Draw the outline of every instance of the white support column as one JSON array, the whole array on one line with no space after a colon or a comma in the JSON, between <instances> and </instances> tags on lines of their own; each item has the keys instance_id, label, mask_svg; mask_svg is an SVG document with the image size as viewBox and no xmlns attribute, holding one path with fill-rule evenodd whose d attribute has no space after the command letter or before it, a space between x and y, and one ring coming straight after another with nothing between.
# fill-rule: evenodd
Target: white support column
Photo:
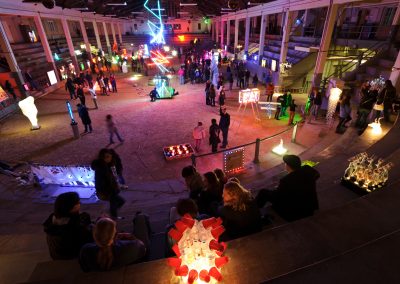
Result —
<instances>
[{"instance_id":1,"label":"white support column","mask_svg":"<svg viewBox=\"0 0 400 284\"><path fill-rule=\"evenodd\" d=\"M215 21L213 20L211 28L211 38L213 42L215 39Z\"/></svg>"},{"instance_id":2,"label":"white support column","mask_svg":"<svg viewBox=\"0 0 400 284\"><path fill-rule=\"evenodd\" d=\"M327 56L331 41L333 31L337 15L339 4L334 4L328 7L327 15L324 26L323 32L315 66L313 77L313 82L312 86L320 87L319 86L321 82L325 64L326 62Z\"/></svg>"},{"instance_id":3,"label":"white support column","mask_svg":"<svg viewBox=\"0 0 400 284\"><path fill-rule=\"evenodd\" d=\"M259 63L261 62L262 58L264 55L265 37L266 27L267 15L263 14L261 17L260 37L259 40L259 53L258 57L259 59Z\"/></svg>"},{"instance_id":4,"label":"white support column","mask_svg":"<svg viewBox=\"0 0 400 284\"><path fill-rule=\"evenodd\" d=\"M94 28L95 38L96 36L97 47L98 49L103 50L100 37L98 29L98 26L96 21L92 21L92 23Z\"/></svg>"},{"instance_id":5,"label":"white support column","mask_svg":"<svg viewBox=\"0 0 400 284\"><path fill-rule=\"evenodd\" d=\"M50 47L48 41L40 16L39 15L34 17L34 22L40 38L43 49L45 53L47 62L51 63L56 75L58 81L60 81L59 73L57 69L55 64L53 55Z\"/></svg>"},{"instance_id":6,"label":"white support column","mask_svg":"<svg viewBox=\"0 0 400 284\"><path fill-rule=\"evenodd\" d=\"M227 20L226 36L226 45L229 46L230 44L230 20Z\"/></svg>"},{"instance_id":7,"label":"white support column","mask_svg":"<svg viewBox=\"0 0 400 284\"><path fill-rule=\"evenodd\" d=\"M111 47L109 38L107 29L106 22L102 22L105 36L106 40L107 48L107 52L110 53L111 53Z\"/></svg>"},{"instance_id":8,"label":"white support column","mask_svg":"<svg viewBox=\"0 0 400 284\"><path fill-rule=\"evenodd\" d=\"M78 75L80 71L80 70L74 47L70 33L69 27L66 18L62 18L61 21L65 36L67 44L69 51L73 64L75 67L75 71Z\"/></svg>"},{"instance_id":9,"label":"white support column","mask_svg":"<svg viewBox=\"0 0 400 284\"><path fill-rule=\"evenodd\" d=\"M80 23L81 31L85 45L86 49L86 51L91 61L92 58L91 49L91 47L90 42L89 42L86 30L85 24L83 20L84 19L80 19Z\"/></svg>"},{"instance_id":10,"label":"white support column","mask_svg":"<svg viewBox=\"0 0 400 284\"><path fill-rule=\"evenodd\" d=\"M0 45L2 52L3 50L2 54L6 59L12 73L16 81L18 87L20 91L23 96L26 96L26 92L24 86L25 82L20 69L13 52L12 48L10 44L6 33L4 29L2 21L0 21ZM59 72L55 71L56 75Z\"/></svg>"},{"instance_id":11,"label":"white support column","mask_svg":"<svg viewBox=\"0 0 400 284\"><path fill-rule=\"evenodd\" d=\"M218 21L220 20L216 21L216 27L215 25L216 31L216 43L219 43L220 42L219 33L219 24L220 22Z\"/></svg>"},{"instance_id":12,"label":"white support column","mask_svg":"<svg viewBox=\"0 0 400 284\"><path fill-rule=\"evenodd\" d=\"M121 45L123 40L122 39L121 27L121 23L118 23L117 25L119 38L120 42Z\"/></svg>"},{"instance_id":13,"label":"white support column","mask_svg":"<svg viewBox=\"0 0 400 284\"><path fill-rule=\"evenodd\" d=\"M288 49L290 37L291 27L292 29L293 18L292 20L293 12L291 11L286 11L285 14L284 26L283 31L280 54L279 63L283 63L286 62Z\"/></svg>"},{"instance_id":14,"label":"white support column","mask_svg":"<svg viewBox=\"0 0 400 284\"><path fill-rule=\"evenodd\" d=\"M220 25L221 25L220 29L221 33L221 49L224 49L224 23L221 19Z\"/></svg>"},{"instance_id":15,"label":"white support column","mask_svg":"<svg viewBox=\"0 0 400 284\"><path fill-rule=\"evenodd\" d=\"M244 51L246 52L248 51L249 43L250 27L250 22L251 18L247 16L245 22L245 38Z\"/></svg>"},{"instance_id":16,"label":"white support column","mask_svg":"<svg viewBox=\"0 0 400 284\"><path fill-rule=\"evenodd\" d=\"M235 52L238 45L238 41L239 25L239 19L235 19L235 28L234 43L234 48Z\"/></svg>"},{"instance_id":17,"label":"white support column","mask_svg":"<svg viewBox=\"0 0 400 284\"><path fill-rule=\"evenodd\" d=\"M112 34L113 40L113 46L115 42L116 44L117 42L115 30L114 23L112 22L110 23L111 27Z\"/></svg>"}]
</instances>

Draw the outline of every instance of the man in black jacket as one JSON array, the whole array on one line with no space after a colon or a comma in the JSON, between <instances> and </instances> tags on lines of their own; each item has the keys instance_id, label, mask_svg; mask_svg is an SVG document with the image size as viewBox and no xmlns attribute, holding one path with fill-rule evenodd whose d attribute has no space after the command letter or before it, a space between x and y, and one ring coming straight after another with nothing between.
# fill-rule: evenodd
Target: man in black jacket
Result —
<instances>
[{"instance_id":1,"label":"man in black jacket","mask_svg":"<svg viewBox=\"0 0 400 284\"><path fill-rule=\"evenodd\" d=\"M80 214L80 200L79 195L75 192L66 192L58 196L55 202L54 211L43 224L45 232L47 236L47 242L50 254L53 259L72 259L78 257L81 247L85 244L93 241L91 227L90 215L84 212Z\"/></svg>"},{"instance_id":2,"label":"man in black jacket","mask_svg":"<svg viewBox=\"0 0 400 284\"><path fill-rule=\"evenodd\" d=\"M272 203L274 209L281 217L287 221L293 221L313 215L314 211L319 208L316 190L316 181L320 176L318 171L309 166L301 166L301 161L299 157L295 155L286 155L282 158L285 163L288 174L279 180L279 184L276 190L272 190L262 189L257 196L256 199L259 208L263 207L267 201Z\"/></svg>"},{"instance_id":3,"label":"man in black jacket","mask_svg":"<svg viewBox=\"0 0 400 284\"><path fill-rule=\"evenodd\" d=\"M228 143L228 134L230 123L230 115L228 114L225 106L222 106L220 109L220 116L219 126L222 132L223 138L221 148L226 148L226 147Z\"/></svg>"},{"instance_id":4,"label":"man in black jacket","mask_svg":"<svg viewBox=\"0 0 400 284\"><path fill-rule=\"evenodd\" d=\"M216 121L216 119L212 119L211 121L212 125L210 126L209 133L209 144L212 145L212 152L217 152L218 144L221 142L219 137L220 129Z\"/></svg>"}]
</instances>

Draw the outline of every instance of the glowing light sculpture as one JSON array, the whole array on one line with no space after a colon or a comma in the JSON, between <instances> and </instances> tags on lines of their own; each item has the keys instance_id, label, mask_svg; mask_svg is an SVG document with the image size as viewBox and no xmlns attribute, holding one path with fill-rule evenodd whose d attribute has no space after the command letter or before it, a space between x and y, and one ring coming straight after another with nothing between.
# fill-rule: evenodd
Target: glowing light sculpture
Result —
<instances>
[{"instance_id":1,"label":"glowing light sculpture","mask_svg":"<svg viewBox=\"0 0 400 284\"><path fill-rule=\"evenodd\" d=\"M382 118L376 119L375 120L375 121L367 125L372 128L372 134L377 135L378 135L382 134L382 130L380 122L380 119L383 119Z\"/></svg>"},{"instance_id":2,"label":"glowing light sculpture","mask_svg":"<svg viewBox=\"0 0 400 284\"><path fill-rule=\"evenodd\" d=\"M272 153L273 152L278 155L284 155L287 151L286 147L285 149L283 145L283 141L281 138L280 143L280 144L272 149Z\"/></svg>"},{"instance_id":3,"label":"glowing light sculpture","mask_svg":"<svg viewBox=\"0 0 400 284\"><path fill-rule=\"evenodd\" d=\"M152 56L151 58L155 65L159 68L162 73L168 72L169 70L163 65L170 63L168 59L162 54L161 55L160 51L152 51L150 52Z\"/></svg>"},{"instance_id":4,"label":"glowing light sculpture","mask_svg":"<svg viewBox=\"0 0 400 284\"><path fill-rule=\"evenodd\" d=\"M40 129L40 125L38 123L37 115L38 111L34 103L34 99L32 96L28 96L28 97L20 101L18 104L21 109L22 113L28 118L32 125L31 130L36 130Z\"/></svg>"},{"instance_id":5,"label":"glowing light sculpture","mask_svg":"<svg viewBox=\"0 0 400 284\"><path fill-rule=\"evenodd\" d=\"M167 263L174 268L176 276L181 278L184 283L194 283L197 279L197 283L214 283L222 280L221 267L229 261L228 257L223 256L227 244L218 242L219 237L225 230L222 224L222 219L213 217L205 220L199 221L192 218L188 213L179 220L175 222L175 227L170 230L168 234L176 243L172 248L177 257L172 257L167 259Z\"/></svg>"},{"instance_id":6,"label":"glowing light sculpture","mask_svg":"<svg viewBox=\"0 0 400 284\"><path fill-rule=\"evenodd\" d=\"M151 14L156 18L156 22L153 22L149 19L147 23L150 30L150 33L152 37L150 43L161 44L165 44L165 40L163 34L164 31L161 14L162 15L161 11L162 11L161 7L160 2L161 1L157 0L157 7L155 8L150 8L148 5L149 0L146 0L144 4L144 8Z\"/></svg>"}]
</instances>

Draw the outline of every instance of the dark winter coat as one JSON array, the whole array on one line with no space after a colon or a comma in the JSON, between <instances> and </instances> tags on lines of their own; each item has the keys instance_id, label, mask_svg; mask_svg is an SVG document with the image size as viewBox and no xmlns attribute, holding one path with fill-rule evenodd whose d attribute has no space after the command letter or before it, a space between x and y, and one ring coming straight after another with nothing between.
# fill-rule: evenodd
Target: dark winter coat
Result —
<instances>
[{"instance_id":1,"label":"dark winter coat","mask_svg":"<svg viewBox=\"0 0 400 284\"><path fill-rule=\"evenodd\" d=\"M78 257L81 247L85 244L93 241L92 233L90 226L91 222L89 214L85 213L77 214L75 216L71 216L66 224L60 225L54 224L53 212L43 224L44 230L46 234L48 248L49 248L50 255L54 260L61 259L72 259Z\"/></svg>"},{"instance_id":2,"label":"dark winter coat","mask_svg":"<svg viewBox=\"0 0 400 284\"><path fill-rule=\"evenodd\" d=\"M119 192L118 184L115 177L112 172L111 167L102 160L97 159L92 162L91 167L95 172L95 183L96 193L98 197L102 200L109 200L110 196L114 194Z\"/></svg>"},{"instance_id":3,"label":"dark winter coat","mask_svg":"<svg viewBox=\"0 0 400 284\"><path fill-rule=\"evenodd\" d=\"M78 112L80 119L81 117L82 122L84 125L91 124L91 120L89 115L87 107L83 105L82 105L78 107Z\"/></svg>"}]
</instances>

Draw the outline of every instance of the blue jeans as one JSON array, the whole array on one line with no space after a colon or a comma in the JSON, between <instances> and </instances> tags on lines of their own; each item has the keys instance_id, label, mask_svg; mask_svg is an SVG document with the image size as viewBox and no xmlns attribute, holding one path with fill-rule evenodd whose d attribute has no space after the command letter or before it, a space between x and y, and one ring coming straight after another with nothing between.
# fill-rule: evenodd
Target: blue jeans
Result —
<instances>
[{"instance_id":1,"label":"blue jeans","mask_svg":"<svg viewBox=\"0 0 400 284\"><path fill-rule=\"evenodd\" d=\"M114 143L113 139L114 135L114 133L115 133L119 141L122 142L124 141L120 135L119 136L118 130L113 130L115 131L110 132L110 144Z\"/></svg>"}]
</instances>

